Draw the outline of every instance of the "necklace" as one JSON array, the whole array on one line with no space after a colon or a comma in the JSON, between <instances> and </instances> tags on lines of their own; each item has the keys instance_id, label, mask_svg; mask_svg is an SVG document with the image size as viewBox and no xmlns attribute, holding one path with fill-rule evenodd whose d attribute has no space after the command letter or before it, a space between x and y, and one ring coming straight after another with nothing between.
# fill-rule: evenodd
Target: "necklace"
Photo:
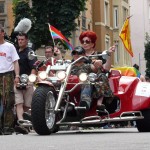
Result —
<instances>
[{"instance_id":1,"label":"necklace","mask_svg":"<svg viewBox=\"0 0 150 150\"><path fill-rule=\"evenodd\" d=\"M96 52L93 50L89 51L87 51L86 54L88 56L94 54Z\"/></svg>"}]
</instances>

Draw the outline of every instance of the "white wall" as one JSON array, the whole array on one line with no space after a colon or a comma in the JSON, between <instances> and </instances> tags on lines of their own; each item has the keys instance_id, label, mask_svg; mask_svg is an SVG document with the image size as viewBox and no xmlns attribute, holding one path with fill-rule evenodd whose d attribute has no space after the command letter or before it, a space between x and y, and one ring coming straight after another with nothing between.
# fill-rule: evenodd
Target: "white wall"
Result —
<instances>
[{"instance_id":1,"label":"white wall","mask_svg":"<svg viewBox=\"0 0 150 150\"><path fill-rule=\"evenodd\" d=\"M145 38L145 34L146 32L150 33L149 30L150 25L149 24L149 8L150 0L130 0L130 14L133 15L130 19L131 35L131 39L132 45L134 56L132 59L132 64L138 64L140 67L140 72L145 76L146 62L144 58L144 53L145 49L144 46Z\"/></svg>"}]
</instances>

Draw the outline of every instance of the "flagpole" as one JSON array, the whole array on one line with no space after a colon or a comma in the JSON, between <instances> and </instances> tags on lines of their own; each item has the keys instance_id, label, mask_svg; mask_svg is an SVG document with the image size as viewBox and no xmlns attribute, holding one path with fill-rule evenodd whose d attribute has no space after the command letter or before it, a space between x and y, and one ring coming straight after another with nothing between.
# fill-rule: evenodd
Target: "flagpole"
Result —
<instances>
[{"instance_id":1,"label":"flagpole","mask_svg":"<svg viewBox=\"0 0 150 150\"><path fill-rule=\"evenodd\" d=\"M52 32L50 23L48 23L48 24L50 31L51 36L53 41L54 47L56 46L55 43L54 39L52 35Z\"/></svg>"},{"instance_id":2,"label":"flagpole","mask_svg":"<svg viewBox=\"0 0 150 150\"><path fill-rule=\"evenodd\" d=\"M62 34L60 31L59 31L54 27L48 23L49 27L49 31L51 32L52 39L55 47L55 44L54 39L58 39L63 40L66 46L71 50L73 49L73 47L69 42Z\"/></svg>"},{"instance_id":3,"label":"flagpole","mask_svg":"<svg viewBox=\"0 0 150 150\"><path fill-rule=\"evenodd\" d=\"M118 34L120 34L122 30L127 19L130 19L133 15L129 16L125 19L125 20L121 29L120 33Z\"/></svg>"},{"instance_id":4,"label":"flagpole","mask_svg":"<svg viewBox=\"0 0 150 150\"><path fill-rule=\"evenodd\" d=\"M52 35L52 32L50 23L48 23L48 24L50 31L53 42L55 48L55 43L54 39ZM51 61L52 67L54 64L54 59L55 58L51 57Z\"/></svg>"},{"instance_id":5,"label":"flagpole","mask_svg":"<svg viewBox=\"0 0 150 150\"><path fill-rule=\"evenodd\" d=\"M134 15L131 15L126 18L129 19Z\"/></svg>"}]
</instances>

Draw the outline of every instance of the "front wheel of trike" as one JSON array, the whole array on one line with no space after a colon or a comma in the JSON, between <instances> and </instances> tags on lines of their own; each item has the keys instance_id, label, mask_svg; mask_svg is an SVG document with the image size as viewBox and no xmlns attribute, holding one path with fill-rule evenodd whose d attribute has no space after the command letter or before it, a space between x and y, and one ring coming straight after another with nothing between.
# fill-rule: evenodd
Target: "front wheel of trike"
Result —
<instances>
[{"instance_id":1,"label":"front wheel of trike","mask_svg":"<svg viewBox=\"0 0 150 150\"><path fill-rule=\"evenodd\" d=\"M57 128L56 123L56 114L54 113L54 109L56 102L56 94L55 90L51 87L43 85L44 86L40 85L40 86L36 88L33 95L31 107L31 111L32 121L33 127L37 134L42 135L48 135L54 132L55 132L56 128Z\"/></svg>"},{"instance_id":2,"label":"front wheel of trike","mask_svg":"<svg viewBox=\"0 0 150 150\"><path fill-rule=\"evenodd\" d=\"M150 132L150 109L147 109L142 111L142 115L144 116L144 119L138 120L136 122L137 128L139 132Z\"/></svg>"}]
</instances>

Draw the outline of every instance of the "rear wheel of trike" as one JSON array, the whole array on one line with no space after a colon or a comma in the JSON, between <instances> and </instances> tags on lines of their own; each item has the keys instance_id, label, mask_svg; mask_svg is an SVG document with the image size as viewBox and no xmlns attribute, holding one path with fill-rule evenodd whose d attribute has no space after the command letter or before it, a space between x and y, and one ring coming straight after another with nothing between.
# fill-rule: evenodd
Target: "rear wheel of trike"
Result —
<instances>
[{"instance_id":1,"label":"rear wheel of trike","mask_svg":"<svg viewBox=\"0 0 150 150\"><path fill-rule=\"evenodd\" d=\"M48 135L56 131L58 127L56 125L56 116L58 116L54 113L54 109L56 102L56 93L54 89L52 87L46 86L42 85L44 86L38 86L34 92L32 100L31 109L32 122L34 130L40 135Z\"/></svg>"},{"instance_id":2,"label":"rear wheel of trike","mask_svg":"<svg viewBox=\"0 0 150 150\"><path fill-rule=\"evenodd\" d=\"M136 122L138 131L141 132L150 132L150 109L147 109L142 111L142 115L144 116L144 119L138 120Z\"/></svg>"}]
</instances>

